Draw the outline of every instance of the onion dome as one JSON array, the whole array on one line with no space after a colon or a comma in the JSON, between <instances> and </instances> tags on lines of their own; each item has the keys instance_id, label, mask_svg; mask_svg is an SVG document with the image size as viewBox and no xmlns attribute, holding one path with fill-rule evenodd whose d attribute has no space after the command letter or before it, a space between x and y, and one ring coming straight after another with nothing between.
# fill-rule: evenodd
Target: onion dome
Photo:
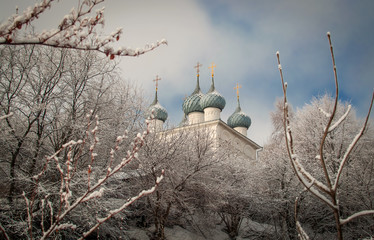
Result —
<instances>
[{"instance_id":1,"label":"onion dome","mask_svg":"<svg viewBox=\"0 0 374 240\"><path fill-rule=\"evenodd\" d=\"M231 128L242 127L249 128L251 124L251 120L250 117L243 112L242 111L240 106L239 97L238 98L238 104L236 109L234 113L228 118L227 123Z\"/></svg>"},{"instance_id":2,"label":"onion dome","mask_svg":"<svg viewBox=\"0 0 374 240\"><path fill-rule=\"evenodd\" d=\"M159 102L157 96L157 92L156 90L155 97L155 98L153 102L149 107L148 109L148 113L149 119L152 119L151 114L153 114L153 119L157 119L162 121L165 122L168 116L168 114L166 110Z\"/></svg>"},{"instance_id":3,"label":"onion dome","mask_svg":"<svg viewBox=\"0 0 374 240\"><path fill-rule=\"evenodd\" d=\"M214 82L214 78L212 75L212 83L210 89L207 94L204 95L201 99L200 104L203 110L204 109L209 107L218 108L222 111L225 106L226 102L224 98L220 93L215 90Z\"/></svg>"},{"instance_id":4,"label":"onion dome","mask_svg":"<svg viewBox=\"0 0 374 240\"><path fill-rule=\"evenodd\" d=\"M183 103L182 107L185 114L187 115L192 112L203 112L203 109L200 104L200 101L203 96L203 94L200 89L199 82L199 76L197 76L197 84L195 89L193 93L188 97L187 97Z\"/></svg>"}]
</instances>

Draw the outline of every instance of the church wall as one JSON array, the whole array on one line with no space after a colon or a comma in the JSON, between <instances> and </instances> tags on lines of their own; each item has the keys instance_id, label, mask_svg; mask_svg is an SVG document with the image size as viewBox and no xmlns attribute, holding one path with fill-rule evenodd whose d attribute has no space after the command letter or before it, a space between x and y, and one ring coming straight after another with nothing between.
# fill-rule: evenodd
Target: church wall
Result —
<instances>
[{"instance_id":1,"label":"church wall","mask_svg":"<svg viewBox=\"0 0 374 240\"><path fill-rule=\"evenodd\" d=\"M217 133L218 137L223 144L228 144L232 147L236 149L238 151L245 157L251 160L256 160L256 149L252 146L245 140L236 133L234 134L233 132L223 128L224 127L219 127L221 128L217 128Z\"/></svg>"},{"instance_id":2,"label":"church wall","mask_svg":"<svg viewBox=\"0 0 374 240\"><path fill-rule=\"evenodd\" d=\"M235 130L229 127L224 123L220 120L215 120L217 121L203 122L199 124L189 125L164 132L168 135L179 134L184 131L188 134L202 134L208 136L212 139L214 148L221 148L225 150L225 148L229 151L233 150L233 154L239 154L236 156L245 159L249 161L256 161L256 151L259 147L255 145L246 137Z\"/></svg>"}]
</instances>

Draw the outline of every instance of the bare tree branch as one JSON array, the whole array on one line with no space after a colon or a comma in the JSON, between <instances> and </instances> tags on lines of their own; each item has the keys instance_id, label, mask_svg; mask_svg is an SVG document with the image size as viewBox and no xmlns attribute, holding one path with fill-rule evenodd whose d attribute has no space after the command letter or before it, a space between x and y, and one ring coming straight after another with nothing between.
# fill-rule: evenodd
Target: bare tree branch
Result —
<instances>
[{"instance_id":1,"label":"bare tree branch","mask_svg":"<svg viewBox=\"0 0 374 240\"><path fill-rule=\"evenodd\" d=\"M340 219L340 225L343 225L349 222L358 217L364 216L366 215L370 215L374 214L374 210L364 210L366 211L361 211L356 213L352 215L347 218L343 219Z\"/></svg>"},{"instance_id":2,"label":"bare tree branch","mask_svg":"<svg viewBox=\"0 0 374 240\"><path fill-rule=\"evenodd\" d=\"M339 203L337 194L338 190L340 176L347 161L354 148L363 134L365 132L372 107L374 98L374 91L371 100L370 107L363 126L359 132L348 147L344 155L340 160L340 165L335 177L335 181L333 186L326 165L325 148L327 136L333 132L336 128L340 126L347 117L352 106L349 106L345 113L333 124L332 123L337 113L339 88L338 83L337 74L333 49L329 31L327 34L333 66L335 86L335 98L332 112L328 113L321 108L318 109L329 119L325 127L319 146L319 154L315 158L319 160L321 164L324 177L327 184L326 185L319 181L303 167L295 150L288 111L287 90L287 83L284 82L282 68L280 61L279 52L277 52L278 68L280 73L284 98L284 108L283 121L285 138L286 140L287 152L293 169L300 182L304 185L307 190L323 202L327 204L332 210L335 218L335 224L337 232L337 239L342 240L343 238L343 232L341 226L355 218L363 215L374 214L373 210L362 211L354 214L346 219L340 219ZM298 231L301 239L308 239L308 238L297 219L297 213L295 216ZM296 211L297 200L296 198L295 207ZM323 193L327 194L329 198L326 197Z\"/></svg>"},{"instance_id":3,"label":"bare tree branch","mask_svg":"<svg viewBox=\"0 0 374 240\"><path fill-rule=\"evenodd\" d=\"M163 39L155 43L149 44L142 48L133 49L125 47L121 47L117 49L113 49L110 45L119 40L122 34L122 29L120 28L103 38L99 36L97 28L104 25L104 8L97 10L93 15L92 13L95 7L104 2L104 0L85 0L79 3L77 10L74 8L66 15L62 19L57 29L52 29L48 31L44 31L39 33L29 33L26 38L20 36L20 30L29 25L43 13L46 9L50 8L54 0L43 0L32 7L28 7L23 13L14 15L0 25L0 45L41 45L62 48L82 50L91 50L100 52L105 54L112 59L116 56L138 56L153 50L163 44L167 44L167 40Z\"/></svg>"}]
</instances>

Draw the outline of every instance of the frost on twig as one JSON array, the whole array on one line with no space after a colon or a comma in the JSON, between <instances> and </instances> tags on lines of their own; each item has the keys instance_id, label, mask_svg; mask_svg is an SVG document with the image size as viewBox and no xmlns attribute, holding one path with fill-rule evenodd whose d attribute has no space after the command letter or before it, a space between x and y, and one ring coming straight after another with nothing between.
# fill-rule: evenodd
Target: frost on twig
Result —
<instances>
[{"instance_id":1,"label":"frost on twig","mask_svg":"<svg viewBox=\"0 0 374 240\"><path fill-rule=\"evenodd\" d=\"M299 160L298 156L295 153L293 140L292 133L290 125L289 113L287 95L287 86L284 80L283 76L283 72L281 68L279 68L282 84L284 96L284 118L283 120L286 139L286 144L287 150L291 164L295 173L299 180L309 191L328 205L333 209L337 209L337 206L325 196L321 192L329 193L330 189L326 185L319 181L308 172L305 169ZM280 65L280 55L278 51L276 55L278 61L278 65Z\"/></svg>"},{"instance_id":2,"label":"frost on twig","mask_svg":"<svg viewBox=\"0 0 374 240\"><path fill-rule=\"evenodd\" d=\"M154 186L150 189L141 191L138 195L131 198L120 207L116 209L109 211L109 213L105 217L97 219L97 222L91 229L84 233L80 239L84 239L88 236L102 224L111 218L115 215L121 212L125 209L130 205L139 199L154 192L164 176L164 170L162 170L161 174L157 179Z\"/></svg>"},{"instance_id":3,"label":"frost on twig","mask_svg":"<svg viewBox=\"0 0 374 240\"><path fill-rule=\"evenodd\" d=\"M57 29L46 30L39 33L28 33L27 38L19 32L28 26L46 10L51 7L52 3L56 0L43 0L32 7L28 7L23 13L13 15L0 25L0 45L18 45L33 44L49 46L61 48L67 48L83 50L92 50L102 52L112 59L116 56L138 56L154 49L163 44L168 44L165 39L147 45L143 48L138 48L134 49L125 47L115 49L110 45L119 40L122 34L122 29L119 28L106 37L100 37L100 33L97 30L99 26L104 26L104 8L94 11L95 7L105 0L85 0L80 3L77 9L73 8L69 13L65 15L58 25Z\"/></svg>"},{"instance_id":4,"label":"frost on twig","mask_svg":"<svg viewBox=\"0 0 374 240\"><path fill-rule=\"evenodd\" d=\"M344 115L342 116L341 117L338 121L331 126L329 127L328 132L331 132L337 127L345 120L349 113L351 109L351 105L348 105L348 108Z\"/></svg>"},{"instance_id":5,"label":"frost on twig","mask_svg":"<svg viewBox=\"0 0 374 240\"><path fill-rule=\"evenodd\" d=\"M2 120L10 117L14 114L12 112L6 115L0 116L0 120Z\"/></svg>"},{"instance_id":6,"label":"frost on twig","mask_svg":"<svg viewBox=\"0 0 374 240\"><path fill-rule=\"evenodd\" d=\"M329 119L324 129L324 132L319 145L319 152L314 156L320 162L325 179L326 184L319 181L303 167L297 156L293 140L288 110L287 93L287 86L283 78L283 73L280 61L279 52L276 53L278 62L278 67L280 74L283 89L284 101L284 116L283 121L284 131L286 138L286 145L289 158L293 169L300 182L303 184L306 189L323 202L327 204L332 210L334 216L338 239L343 239L343 234L341 226L346 223L357 217L370 214L374 214L374 210L367 210L356 213L345 219L341 219L339 206L338 193L339 180L345 165L352 151L365 131L367 126L368 121L372 107L374 98L374 91L373 93L368 113L364 124L360 132L356 135L340 160L339 168L335 176L335 182L332 182L327 170L325 153L326 138L346 119L350 111L351 107L349 104L347 111L333 124L337 110L339 89L334 55L332 46L330 33L328 32L327 34L329 42L333 66L336 93L333 110L329 113L320 108L318 109ZM309 239L296 218L295 217L297 230L298 230L300 239Z\"/></svg>"},{"instance_id":7,"label":"frost on twig","mask_svg":"<svg viewBox=\"0 0 374 240\"><path fill-rule=\"evenodd\" d=\"M365 211L361 211L356 213L352 215L347 218L343 219L340 219L340 224L343 225L351 221L356 218L361 216L370 215L374 214L374 210L363 210Z\"/></svg>"},{"instance_id":8,"label":"frost on twig","mask_svg":"<svg viewBox=\"0 0 374 240\"><path fill-rule=\"evenodd\" d=\"M8 235L5 230L1 224L0 222L0 230L2 233L5 239L8 240L10 239Z\"/></svg>"},{"instance_id":9,"label":"frost on twig","mask_svg":"<svg viewBox=\"0 0 374 240\"><path fill-rule=\"evenodd\" d=\"M29 236L32 239L33 230L34 212L33 208L37 195L43 198L41 201L41 211L43 221L40 224L42 232L42 239L50 238L53 233L67 229L76 230L77 226L73 223L69 222L69 215L80 206L89 206L93 199L104 201L105 185L113 175L117 173L137 157L138 152L144 144L145 137L149 134L149 130L143 132L143 134L138 134L130 145L130 149L125 157L112 169L114 154L120 149L119 145L126 136L125 135L117 137L116 146L111 150L109 158L107 170L100 173L93 173L95 163L95 150L99 140L96 134L98 131L98 118L96 115L93 125L90 120L86 131L86 138L78 141L70 141L62 146L59 150L46 158L46 162L40 173L34 176L33 179L36 183L34 192L29 197L23 194L26 203L28 230ZM156 181L154 186L150 189L141 191L137 196L131 198L123 204L120 208L114 209L106 209L104 213L106 217L97 219L98 222L88 227L88 231L81 236L84 238L113 216L122 211L141 197L153 193L163 177L165 171L162 171L161 175ZM38 184L47 171L52 167L51 163L55 163L55 167L60 176L60 185L55 193L48 193L43 197L42 195L44 191L39 191L41 184ZM74 147L77 153L81 151L78 149L83 147L91 138L93 142L88 148L88 153L89 161L87 165L89 176L88 181L81 181L80 177L83 174L74 174L77 169L72 166L80 155L72 153ZM88 185L72 192L73 182L79 182ZM86 119L94 119L90 114ZM49 197L56 194L60 198ZM45 211L45 204L49 210ZM51 218L49 223L47 217ZM57 212L52 210L57 208ZM100 179L96 181L92 179ZM91 176L92 173L95 177Z\"/></svg>"},{"instance_id":10,"label":"frost on twig","mask_svg":"<svg viewBox=\"0 0 374 240\"><path fill-rule=\"evenodd\" d=\"M331 116L332 115L321 108L319 108L317 109L327 117L330 118Z\"/></svg>"},{"instance_id":11,"label":"frost on twig","mask_svg":"<svg viewBox=\"0 0 374 240\"><path fill-rule=\"evenodd\" d=\"M367 127L367 126L372 108L374 100L374 92L373 92L369 109L364 123L360 131L355 137L352 141L345 152L342 159L341 158L339 167L333 187L334 191L336 191L338 187L340 177L342 173L343 169L343 168L348 160L349 157L351 153L361 137L362 137Z\"/></svg>"},{"instance_id":12,"label":"frost on twig","mask_svg":"<svg viewBox=\"0 0 374 240\"><path fill-rule=\"evenodd\" d=\"M296 227L298 232L298 236L300 240L307 240L311 239L309 237L302 227L299 221L296 221Z\"/></svg>"},{"instance_id":13,"label":"frost on twig","mask_svg":"<svg viewBox=\"0 0 374 240\"><path fill-rule=\"evenodd\" d=\"M308 235L302 227L302 226L298 219L298 209L299 197L296 197L294 207L294 216L296 224L296 231L297 229L299 239L304 240L309 240L309 236ZM307 190L309 189L305 189L305 191ZM312 186L311 184L310 188ZM302 194L304 191L301 193Z\"/></svg>"}]
</instances>

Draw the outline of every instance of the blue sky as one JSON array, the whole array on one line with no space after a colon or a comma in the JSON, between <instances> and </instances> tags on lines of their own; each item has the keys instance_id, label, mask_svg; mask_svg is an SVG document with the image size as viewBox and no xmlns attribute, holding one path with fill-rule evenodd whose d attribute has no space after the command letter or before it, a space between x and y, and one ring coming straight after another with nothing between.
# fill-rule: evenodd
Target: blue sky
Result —
<instances>
[{"instance_id":1,"label":"blue sky","mask_svg":"<svg viewBox=\"0 0 374 240\"><path fill-rule=\"evenodd\" d=\"M352 102L359 116L365 116L374 85L374 1L370 0L349 1L345 0L322 0L308 1L292 0L288 1L266 0L261 1L235 0L230 1L218 0L189 1L175 0L142 1L108 0L105 4L106 25L104 30L110 33L118 27L123 27L124 32L120 45L138 47L165 38L169 41L169 46L163 46L148 54L134 58L122 58L120 64L123 78L144 89L144 94L151 104L154 94L154 85L153 80L157 74L163 79L159 82L159 101L168 111L170 124L178 124L183 116L181 107L184 96L191 94L195 87L196 75L194 67L198 61L203 64L200 74L201 85L203 92L208 91L210 84L210 73L208 67L212 61L217 65L215 72L215 88L226 98L226 106L221 116L225 122L236 108L236 94L234 87L237 83L241 85L240 93L241 107L253 120L247 135L260 144L265 143L272 131L269 112L274 110L274 101L282 96L280 80L275 53L280 52L285 79L288 83L289 100L294 107L301 107L315 96L334 91L332 65L326 33L331 32L337 65L341 99ZM37 23L41 27L47 27L72 8L76 1L65 0L57 3ZM20 9L33 1L26 0L2 1L0 20L4 20L17 4Z\"/></svg>"}]
</instances>

